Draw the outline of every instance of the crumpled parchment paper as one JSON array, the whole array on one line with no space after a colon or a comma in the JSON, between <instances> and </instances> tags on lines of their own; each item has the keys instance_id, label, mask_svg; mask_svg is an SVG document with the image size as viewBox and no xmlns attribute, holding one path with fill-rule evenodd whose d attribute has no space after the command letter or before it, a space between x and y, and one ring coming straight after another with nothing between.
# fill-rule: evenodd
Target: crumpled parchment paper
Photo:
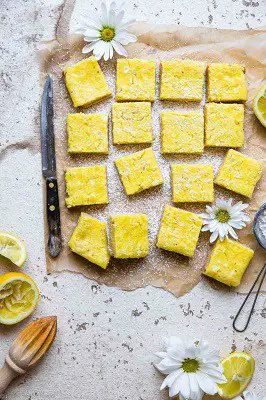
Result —
<instances>
[{"instance_id":1,"label":"crumpled parchment paper","mask_svg":"<svg viewBox=\"0 0 266 400\"><path fill-rule=\"evenodd\" d=\"M61 212L61 219L64 247L59 257L53 260L47 252L47 273L60 272L66 270L81 274L102 284L119 287L125 290L131 290L149 285L163 288L179 296L191 290L202 278L201 272L204 268L210 250L208 233L202 233L194 257L190 259L173 253L160 250L155 247L155 241L164 204L171 204L171 195L169 173L170 162L198 162L213 163L216 172L227 150L206 149L203 156L178 155L165 157L160 154L160 129L159 112L163 109L193 109L202 107L204 102L199 105L181 103L156 101L153 106L154 138L153 148L165 179L165 185L130 197L125 195L113 162L115 158L139 150L143 146L113 146L110 133L110 156L89 155L85 156L68 156L67 151L66 117L69 112L76 112L67 93L61 71L65 65L72 64L83 58L81 51L84 43L81 37L65 35L55 41L40 44L40 55L41 77L42 84L47 73L51 73L54 79L56 152ZM241 31L194 28L137 23L132 30L139 37L137 42L128 46L129 57L148 58L156 59L159 67L159 59L186 58L211 62L221 62L240 63L245 65L248 84L249 98L245 106L245 145L242 151L248 155L266 163L266 130L258 121L252 112L252 99L256 91L266 77L266 31ZM96 217L107 221L109 215L114 213L143 212L148 214L149 219L151 250L148 258L137 260L118 260L112 259L106 271L102 270L69 250L67 243L82 210ZM108 165L109 196L111 201L105 206L92 206L67 209L64 202L65 198L64 169L69 166L92 165L96 163ZM255 255L243 278L242 283L236 290L244 294L248 291L266 257L266 252L258 246L253 235L252 223L240 233L240 242L255 249ZM113 98L105 101L86 110L79 110L87 113L97 111L111 113L111 106L115 99L115 69L116 59L100 63L113 93ZM266 178L265 173L254 193L249 209L252 219L256 211L266 200ZM248 201L244 198L215 186L215 198L221 198ZM180 207L196 212L203 212L205 206L184 204ZM61 34L65 31L66 21L62 20L58 30ZM211 285L220 290L229 290L223 286L210 281ZM47 228L44 238L47 242ZM44 210L46 209L44 194ZM44 222L46 228L46 216Z\"/></svg>"}]
</instances>

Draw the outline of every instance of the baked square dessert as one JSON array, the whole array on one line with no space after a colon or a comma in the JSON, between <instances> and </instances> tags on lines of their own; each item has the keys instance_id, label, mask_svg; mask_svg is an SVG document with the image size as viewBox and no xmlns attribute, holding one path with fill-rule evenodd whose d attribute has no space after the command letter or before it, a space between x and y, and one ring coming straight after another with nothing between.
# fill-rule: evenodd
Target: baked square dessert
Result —
<instances>
[{"instance_id":1,"label":"baked square dessert","mask_svg":"<svg viewBox=\"0 0 266 400\"><path fill-rule=\"evenodd\" d=\"M233 104L211 103L205 105L205 146L222 147L231 147L235 148L244 146L244 104Z\"/></svg>"},{"instance_id":2,"label":"baked square dessert","mask_svg":"<svg viewBox=\"0 0 266 400\"><path fill-rule=\"evenodd\" d=\"M155 100L155 96L156 80L155 76L156 64L154 60L136 59L117 59L116 97L116 101L148 101L152 102Z\"/></svg>"},{"instance_id":3,"label":"baked square dessert","mask_svg":"<svg viewBox=\"0 0 266 400\"><path fill-rule=\"evenodd\" d=\"M203 153L204 147L204 120L202 111L179 112L175 111L163 111L161 114L161 128L162 134L161 138L162 142L162 153L192 153L199 154Z\"/></svg>"},{"instance_id":4,"label":"baked square dessert","mask_svg":"<svg viewBox=\"0 0 266 400\"><path fill-rule=\"evenodd\" d=\"M116 160L115 163L119 173L122 182L127 195L131 195L161 184L163 183L163 178L153 151L151 147L126 156Z\"/></svg>"},{"instance_id":5,"label":"baked square dessert","mask_svg":"<svg viewBox=\"0 0 266 400\"><path fill-rule=\"evenodd\" d=\"M78 113L74 114L69 114L67 118L68 149L68 153L97 153L108 154L108 118L107 114L89 114Z\"/></svg>"},{"instance_id":6,"label":"baked square dessert","mask_svg":"<svg viewBox=\"0 0 266 400\"><path fill-rule=\"evenodd\" d=\"M243 275L250 262L254 255L254 251L238 242L229 239L225 239L221 242L219 239L214 246L204 274L212 278L229 286L235 287L239 285L241 281Z\"/></svg>"},{"instance_id":7,"label":"baked square dessert","mask_svg":"<svg viewBox=\"0 0 266 400\"><path fill-rule=\"evenodd\" d=\"M98 102L111 96L111 92L109 88L105 78L96 59L92 56L81 61L74 65L70 66L64 68L63 72L65 79L66 86L73 102L74 107L87 107L92 104Z\"/></svg>"},{"instance_id":8,"label":"baked square dessert","mask_svg":"<svg viewBox=\"0 0 266 400\"><path fill-rule=\"evenodd\" d=\"M110 259L110 256L108 248L107 232L107 228L106 223L92 217L85 213L81 213L77 224L68 244L72 251L104 269L106 269Z\"/></svg>"},{"instance_id":9,"label":"baked square dessert","mask_svg":"<svg viewBox=\"0 0 266 400\"><path fill-rule=\"evenodd\" d=\"M245 67L241 65L237 64L217 63L213 63L208 65L207 72L207 98L209 102L233 102L246 101L248 97L247 91L247 87L245 75Z\"/></svg>"},{"instance_id":10,"label":"baked square dessert","mask_svg":"<svg viewBox=\"0 0 266 400\"><path fill-rule=\"evenodd\" d=\"M161 61L161 75L160 98L161 100L182 101L194 101L201 102L203 95L203 91L205 68L205 64L201 62L189 60L181 60L176 59L168 61L165 60Z\"/></svg>"},{"instance_id":11,"label":"baked square dessert","mask_svg":"<svg viewBox=\"0 0 266 400\"><path fill-rule=\"evenodd\" d=\"M131 215L119 215L111 217L111 233L113 252L115 258L141 258L147 256L149 252L148 231L148 220L147 215L143 214L133 214Z\"/></svg>"},{"instance_id":12,"label":"baked square dessert","mask_svg":"<svg viewBox=\"0 0 266 400\"><path fill-rule=\"evenodd\" d=\"M151 143L153 139L152 134L152 127L151 106L151 102L127 102L123 103L117 103L113 104L112 113L113 135L113 144L130 144Z\"/></svg>"},{"instance_id":13,"label":"baked square dessert","mask_svg":"<svg viewBox=\"0 0 266 400\"><path fill-rule=\"evenodd\" d=\"M84 167L78 167L70 168L66 170L65 178L66 184L66 191L68 195L66 199L66 203L67 207L72 207L77 206L97 204L104 204L108 203L107 179L107 175L106 166L100 165Z\"/></svg>"},{"instance_id":14,"label":"baked square dessert","mask_svg":"<svg viewBox=\"0 0 266 400\"><path fill-rule=\"evenodd\" d=\"M212 202L214 199L214 184L213 169L212 165L204 164L177 164L171 166L172 186L172 190L173 202Z\"/></svg>"},{"instance_id":15,"label":"baked square dessert","mask_svg":"<svg viewBox=\"0 0 266 400\"><path fill-rule=\"evenodd\" d=\"M224 161L216 177L214 182L219 185L225 188L247 197L251 198L254 190L255 186L261 177L263 169L263 165L258 161L243 154L237 151L230 149L227 153Z\"/></svg>"},{"instance_id":16,"label":"baked square dessert","mask_svg":"<svg viewBox=\"0 0 266 400\"><path fill-rule=\"evenodd\" d=\"M157 241L157 247L170 251L172 251L189 257L193 257L198 240L202 225L202 218L198 215L181 209L166 205L164 209L163 215Z\"/></svg>"}]
</instances>

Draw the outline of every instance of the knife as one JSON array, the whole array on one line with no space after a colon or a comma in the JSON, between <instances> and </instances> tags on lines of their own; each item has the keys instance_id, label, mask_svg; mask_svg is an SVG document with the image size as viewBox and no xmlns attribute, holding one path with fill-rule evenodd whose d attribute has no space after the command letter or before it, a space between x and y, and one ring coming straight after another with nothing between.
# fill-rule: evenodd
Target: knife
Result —
<instances>
[{"instance_id":1,"label":"knife","mask_svg":"<svg viewBox=\"0 0 266 400\"><path fill-rule=\"evenodd\" d=\"M49 74L44 85L42 98L41 111L41 139L42 151L41 149L42 157L42 174L46 181L46 198L47 208L48 238L48 251L52 257L57 257L62 249L61 229L58 190L56 171L55 146L54 143L54 126L53 95L53 83L52 78Z\"/></svg>"}]
</instances>

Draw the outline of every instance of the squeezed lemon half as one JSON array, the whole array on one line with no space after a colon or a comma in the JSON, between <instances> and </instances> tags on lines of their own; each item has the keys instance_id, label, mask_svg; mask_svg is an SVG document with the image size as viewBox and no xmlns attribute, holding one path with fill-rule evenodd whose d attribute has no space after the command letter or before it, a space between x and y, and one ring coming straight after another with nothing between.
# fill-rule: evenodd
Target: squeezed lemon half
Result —
<instances>
[{"instance_id":1,"label":"squeezed lemon half","mask_svg":"<svg viewBox=\"0 0 266 400\"><path fill-rule=\"evenodd\" d=\"M239 395L243 392L250 382L253 376L255 368L255 361L253 357L247 353L243 352L234 352L229 355L221 360L221 364L224 370L224 374L228 382L224 384L218 384L218 394L222 397L227 399L231 399Z\"/></svg>"},{"instance_id":2,"label":"squeezed lemon half","mask_svg":"<svg viewBox=\"0 0 266 400\"><path fill-rule=\"evenodd\" d=\"M266 127L266 82L263 82L265 83L261 86L253 100L253 109L256 116L264 127Z\"/></svg>"},{"instance_id":3,"label":"squeezed lemon half","mask_svg":"<svg viewBox=\"0 0 266 400\"><path fill-rule=\"evenodd\" d=\"M15 272L0 275L0 324L12 325L21 321L30 315L36 308L40 295L39 290L35 282L28 276L24 274Z\"/></svg>"},{"instance_id":4,"label":"squeezed lemon half","mask_svg":"<svg viewBox=\"0 0 266 400\"><path fill-rule=\"evenodd\" d=\"M26 256L26 249L25 245L22 240L15 236L6 232L0 232L0 255L4 256L10 260L16 265L20 267L21 267L24 262L25 262Z\"/></svg>"}]
</instances>

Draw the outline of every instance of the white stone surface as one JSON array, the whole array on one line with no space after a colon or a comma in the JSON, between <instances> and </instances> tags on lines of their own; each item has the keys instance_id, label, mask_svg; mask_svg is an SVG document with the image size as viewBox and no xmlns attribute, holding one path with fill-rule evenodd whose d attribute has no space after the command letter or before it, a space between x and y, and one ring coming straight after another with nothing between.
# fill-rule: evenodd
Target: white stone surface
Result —
<instances>
[{"instance_id":1,"label":"white stone surface","mask_svg":"<svg viewBox=\"0 0 266 400\"><path fill-rule=\"evenodd\" d=\"M159 349L161 336L177 334L195 339L204 338L221 347L221 354L225 355L233 348L249 350L255 357L257 364L255 375L250 387L261 396L266 394L265 381L265 296L260 297L249 329L243 335L232 331L232 317L243 300L241 295L211 289L207 284L201 283L190 293L178 299L166 292L150 287L132 292L123 292L115 288L101 287L81 276L68 273L46 276L45 266L43 234L41 161L39 151L39 97L38 62L35 52L35 46L38 41L53 38L57 20L63 8L63 2L56 0L0 0L1 28L0 32L1 68L0 78L1 92L0 173L0 228L15 233L24 238L28 249L28 258L24 271L35 279L41 289L42 297L33 318L54 314L58 316L58 335L50 352L40 365L32 372L15 381L3 396L2 400L42 400L50 398L57 400L87 399L94 400L135 400L168 399L167 392L158 392L162 379L151 364L156 360L153 353ZM127 0L126 5L127 13L138 19L161 23L178 23L189 26L207 26L238 29L255 28L265 25L265 0L162 0ZM32 318L13 328L0 327L0 357L2 361L15 336ZM99 1L78 0L72 21L72 30L81 11L97 8ZM14 270L13 266L6 263L6 271Z\"/></svg>"}]
</instances>

